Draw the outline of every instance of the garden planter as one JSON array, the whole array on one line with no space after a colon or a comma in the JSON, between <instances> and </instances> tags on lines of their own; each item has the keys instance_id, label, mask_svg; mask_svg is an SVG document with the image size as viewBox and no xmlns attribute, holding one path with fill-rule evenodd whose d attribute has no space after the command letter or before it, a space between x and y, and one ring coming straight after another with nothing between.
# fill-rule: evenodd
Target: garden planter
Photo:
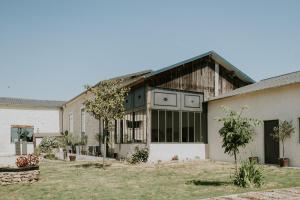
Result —
<instances>
[{"instance_id":1,"label":"garden planter","mask_svg":"<svg viewBox=\"0 0 300 200\"><path fill-rule=\"evenodd\" d=\"M70 162L71 161L75 161L76 159L76 155L69 155Z\"/></svg>"},{"instance_id":2,"label":"garden planter","mask_svg":"<svg viewBox=\"0 0 300 200\"><path fill-rule=\"evenodd\" d=\"M255 156L251 157L249 157L249 161L252 162L256 163L257 165L259 162L259 158Z\"/></svg>"},{"instance_id":3,"label":"garden planter","mask_svg":"<svg viewBox=\"0 0 300 200\"><path fill-rule=\"evenodd\" d=\"M288 167L289 165L289 159L287 158L280 158L279 161L280 167Z\"/></svg>"}]
</instances>

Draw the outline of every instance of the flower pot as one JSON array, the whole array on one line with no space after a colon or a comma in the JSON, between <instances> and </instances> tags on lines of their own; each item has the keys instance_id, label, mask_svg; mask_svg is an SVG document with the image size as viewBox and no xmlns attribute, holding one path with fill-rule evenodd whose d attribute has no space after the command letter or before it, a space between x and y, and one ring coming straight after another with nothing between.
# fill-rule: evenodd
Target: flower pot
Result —
<instances>
[{"instance_id":1,"label":"flower pot","mask_svg":"<svg viewBox=\"0 0 300 200\"><path fill-rule=\"evenodd\" d=\"M251 156L253 157L249 157L249 161L254 163L257 164L259 163L259 158L255 156Z\"/></svg>"},{"instance_id":2,"label":"flower pot","mask_svg":"<svg viewBox=\"0 0 300 200\"><path fill-rule=\"evenodd\" d=\"M288 167L289 165L289 159L287 158L280 158L279 161L280 167Z\"/></svg>"},{"instance_id":3,"label":"flower pot","mask_svg":"<svg viewBox=\"0 0 300 200\"><path fill-rule=\"evenodd\" d=\"M75 161L76 159L76 155L69 155L70 162L71 161Z\"/></svg>"}]
</instances>

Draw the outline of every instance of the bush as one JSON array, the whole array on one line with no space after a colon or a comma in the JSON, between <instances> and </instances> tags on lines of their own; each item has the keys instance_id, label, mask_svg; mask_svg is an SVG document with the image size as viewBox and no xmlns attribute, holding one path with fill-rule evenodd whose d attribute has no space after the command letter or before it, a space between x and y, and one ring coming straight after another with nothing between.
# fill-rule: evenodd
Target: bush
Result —
<instances>
[{"instance_id":1,"label":"bush","mask_svg":"<svg viewBox=\"0 0 300 200\"><path fill-rule=\"evenodd\" d=\"M53 160L57 160L58 158L54 155L56 154L47 154L43 157L46 159Z\"/></svg>"},{"instance_id":2,"label":"bush","mask_svg":"<svg viewBox=\"0 0 300 200\"><path fill-rule=\"evenodd\" d=\"M33 166L37 166L39 162L39 158L36 156L32 154L30 154L26 156L21 156L16 159L16 163L17 167L24 167Z\"/></svg>"},{"instance_id":3,"label":"bush","mask_svg":"<svg viewBox=\"0 0 300 200\"><path fill-rule=\"evenodd\" d=\"M28 165L28 158L25 156L21 156L16 159L16 163L17 167L27 167Z\"/></svg>"},{"instance_id":4,"label":"bush","mask_svg":"<svg viewBox=\"0 0 300 200\"><path fill-rule=\"evenodd\" d=\"M40 151L43 153L50 154L52 154L53 150L59 148L59 142L56 137L44 137L41 142L39 146Z\"/></svg>"},{"instance_id":5,"label":"bush","mask_svg":"<svg viewBox=\"0 0 300 200\"><path fill-rule=\"evenodd\" d=\"M147 162L149 154L149 152L147 148L145 148L139 149L137 146L135 149L135 152L133 153L128 161L129 163L134 164L140 163L143 162Z\"/></svg>"},{"instance_id":6,"label":"bush","mask_svg":"<svg viewBox=\"0 0 300 200\"><path fill-rule=\"evenodd\" d=\"M263 179L264 179L263 175L262 168L254 162L250 162L248 161L243 163L242 164L240 168L239 168L237 173L235 174L233 182L236 185L240 187L253 187L253 186L257 187L261 187L261 186L263 183Z\"/></svg>"},{"instance_id":7,"label":"bush","mask_svg":"<svg viewBox=\"0 0 300 200\"><path fill-rule=\"evenodd\" d=\"M39 157L35 155L31 154L30 153L27 157L28 161L28 165L31 166L37 166L39 162Z\"/></svg>"}]
</instances>

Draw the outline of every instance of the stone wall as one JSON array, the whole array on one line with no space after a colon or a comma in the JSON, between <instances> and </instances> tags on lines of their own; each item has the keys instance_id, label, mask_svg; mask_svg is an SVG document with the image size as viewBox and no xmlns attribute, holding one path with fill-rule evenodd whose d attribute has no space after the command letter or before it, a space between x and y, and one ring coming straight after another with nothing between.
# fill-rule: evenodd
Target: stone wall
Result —
<instances>
[{"instance_id":1,"label":"stone wall","mask_svg":"<svg viewBox=\"0 0 300 200\"><path fill-rule=\"evenodd\" d=\"M38 181L40 172L39 170L33 170L29 171L11 172L0 172L0 185L7 185L19 183L30 183Z\"/></svg>"}]
</instances>

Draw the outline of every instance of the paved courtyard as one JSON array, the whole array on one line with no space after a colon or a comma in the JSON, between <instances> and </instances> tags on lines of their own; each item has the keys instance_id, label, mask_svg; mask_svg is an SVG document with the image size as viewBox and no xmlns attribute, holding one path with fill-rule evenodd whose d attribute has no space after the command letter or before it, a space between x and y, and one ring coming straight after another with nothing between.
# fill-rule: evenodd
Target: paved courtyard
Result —
<instances>
[{"instance_id":1,"label":"paved courtyard","mask_svg":"<svg viewBox=\"0 0 300 200\"><path fill-rule=\"evenodd\" d=\"M208 200L276 200L280 199L291 200L300 200L300 187L296 187L298 188L292 188L282 189L272 190L264 192L252 192L241 194L227 196L221 197L211 198Z\"/></svg>"}]
</instances>

